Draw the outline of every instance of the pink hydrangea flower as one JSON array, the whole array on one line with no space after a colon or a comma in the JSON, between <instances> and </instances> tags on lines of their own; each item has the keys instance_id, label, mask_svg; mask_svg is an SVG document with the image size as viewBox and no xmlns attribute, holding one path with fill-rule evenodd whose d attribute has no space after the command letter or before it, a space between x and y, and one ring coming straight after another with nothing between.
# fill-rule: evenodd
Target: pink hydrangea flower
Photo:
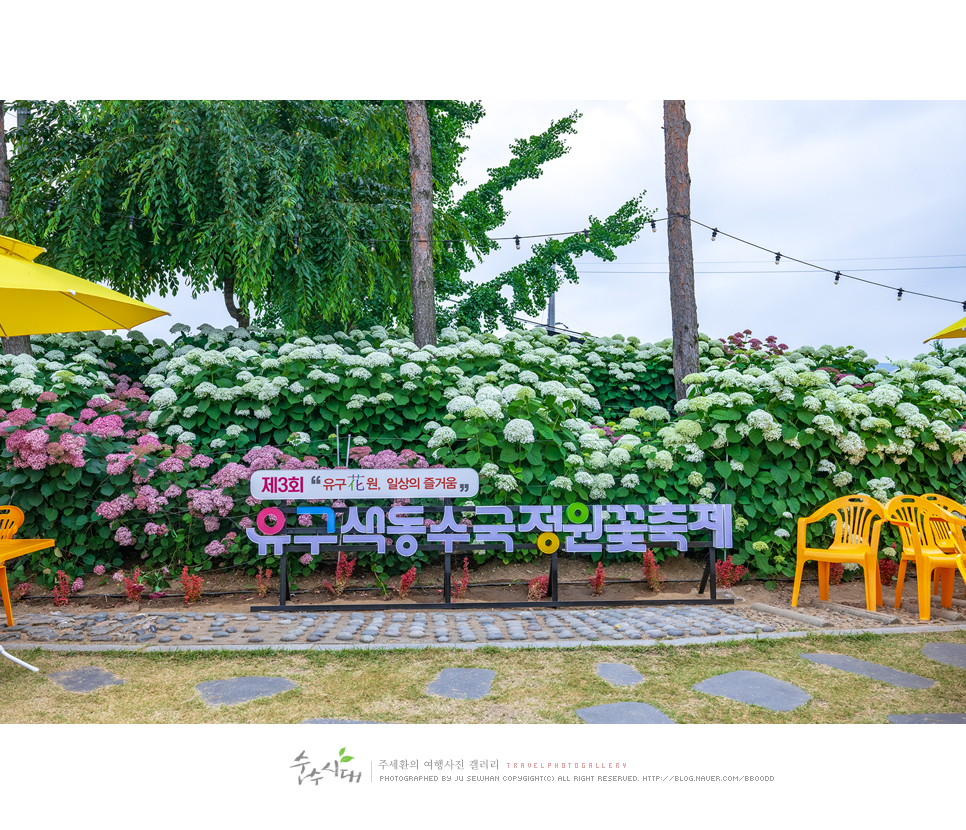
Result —
<instances>
[{"instance_id":1,"label":"pink hydrangea flower","mask_svg":"<svg viewBox=\"0 0 966 830\"><path fill-rule=\"evenodd\" d=\"M124 473L130 465L137 461L137 457L131 453L111 453L106 456L108 475L119 475Z\"/></svg>"},{"instance_id":2,"label":"pink hydrangea flower","mask_svg":"<svg viewBox=\"0 0 966 830\"><path fill-rule=\"evenodd\" d=\"M117 529L113 539L119 544L123 546L131 546L135 544L132 532L126 527L122 526Z\"/></svg>"},{"instance_id":3,"label":"pink hydrangea flower","mask_svg":"<svg viewBox=\"0 0 966 830\"><path fill-rule=\"evenodd\" d=\"M253 527L254 523L252 519L248 517L242 517L238 522L239 527L246 530Z\"/></svg>"},{"instance_id":4,"label":"pink hydrangea flower","mask_svg":"<svg viewBox=\"0 0 966 830\"><path fill-rule=\"evenodd\" d=\"M158 470L164 473L179 473L184 471L184 461L179 457L173 455L161 462L158 466Z\"/></svg>"},{"instance_id":5,"label":"pink hydrangea flower","mask_svg":"<svg viewBox=\"0 0 966 830\"><path fill-rule=\"evenodd\" d=\"M74 424L75 419L67 413L61 412L57 412L46 416L45 421L48 427L59 429L67 429Z\"/></svg>"},{"instance_id":6,"label":"pink hydrangea flower","mask_svg":"<svg viewBox=\"0 0 966 830\"><path fill-rule=\"evenodd\" d=\"M205 516L203 520L205 530L210 533L216 531L220 528L220 522L217 516Z\"/></svg>"},{"instance_id":7,"label":"pink hydrangea flower","mask_svg":"<svg viewBox=\"0 0 966 830\"><path fill-rule=\"evenodd\" d=\"M176 484L170 484L166 489L163 494L166 498L171 499L176 498L181 495L183 491L181 487Z\"/></svg>"},{"instance_id":8,"label":"pink hydrangea flower","mask_svg":"<svg viewBox=\"0 0 966 830\"><path fill-rule=\"evenodd\" d=\"M194 516L204 516L216 513L222 517L227 517L234 505L234 500L229 496L223 493L221 489L191 489L187 491L189 512Z\"/></svg>"},{"instance_id":9,"label":"pink hydrangea flower","mask_svg":"<svg viewBox=\"0 0 966 830\"><path fill-rule=\"evenodd\" d=\"M193 456L194 452L190 445L186 444L178 444L174 452L174 457L187 460Z\"/></svg>"},{"instance_id":10,"label":"pink hydrangea flower","mask_svg":"<svg viewBox=\"0 0 966 830\"><path fill-rule=\"evenodd\" d=\"M145 533L149 536L157 536L161 537L166 536L169 530L166 524L157 524L153 522L148 522L145 526Z\"/></svg>"},{"instance_id":11,"label":"pink hydrangea flower","mask_svg":"<svg viewBox=\"0 0 966 830\"><path fill-rule=\"evenodd\" d=\"M210 465L214 463L214 459L201 454L197 454L190 460L189 465L190 467L195 468L207 469Z\"/></svg>"},{"instance_id":12,"label":"pink hydrangea flower","mask_svg":"<svg viewBox=\"0 0 966 830\"><path fill-rule=\"evenodd\" d=\"M99 564L94 567L93 572L95 575L102 576L106 572L106 568L103 564Z\"/></svg>"},{"instance_id":13,"label":"pink hydrangea flower","mask_svg":"<svg viewBox=\"0 0 966 830\"><path fill-rule=\"evenodd\" d=\"M46 468L52 461L47 451L49 440L49 434L45 428L38 428L30 431L19 429L6 439L5 445L7 450L13 453L13 463L16 468L41 470Z\"/></svg>"},{"instance_id":14,"label":"pink hydrangea flower","mask_svg":"<svg viewBox=\"0 0 966 830\"><path fill-rule=\"evenodd\" d=\"M83 455L83 451L86 445L86 438L68 433L63 433L59 442L52 442L47 445L46 449L53 463L57 463L69 465L75 468L83 468L86 463Z\"/></svg>"},{"instance_id":15,"label":"pink hydrangea flower","mask_svg":"<svg viewBox=\"0 0 966 830\"><path fill-rule=\"evenodd\" d=\"M241 464L234 462L229 462L220 470L213 475L211 479L212 485L224 488L233 487L241 481L248 480L251 475L251 471Z\"/></svg>"},{"instance_id":16,"label":"pink hydrangea flower","mask_svg":"<svg viewBox=\"0 0 966 830\"><path fill-rule=\"evenodd\" d=\"M161 443L157 435L153 433L149 433L138 437L136 444L140 446L160 447Z\"/></svg>"},{"instance_id":17,"label":"pink hydrangea flower","mask_svg":"<svg viewBox=\"0 0 966 830\"><path fill-rule=\"evenodd\" d=\"M33 410L23 408L11 411L6 417L10 424L21 427L35 419L36 415Z\"/></svg>"},{"instance_id":18,"label":"pink hydrangea flower","mask_svg":"<svg viewBox=\"0 0 966 830\"><path fill-rule=\"evenodd\" d=\"M120 583L124 581L125 575L122 569L114 573L112 577L113 581Z\"/></svg>"},{"instance_id":19,"label":"pink hydrangea flower","mask_svg":"<svg viewBox=\"0 0 966 830\"><path fill-rule=\"evenodd\" d=\"M98 437L103 438L112 438L124 436L124 426L123 419L118 415L112 414L100 417L91 422L89 426L92 433Z\"/></svg>"},{"instance_id":20,"label":"pink hydrangea flower","mask_svg":"<svg viewBox=\"0 0 966 830\"><path fill-rule=\"evenodd\" d=\"M82 577L77 577L72 584L70 589L72 593L80 592L84 587L84 583Z\"/></svg>"},{"instance_id":21,"label":"pink hydrangea flower","mask_svg":"<svg viewBox=\"0 0 966 830\"><path fill-rule=\"evenodd\" d=\"M98 417L98 413L93 409L88 407L83 409L80 414L80 420L87 422L92 420Z\"/></svg>"},{"instance_id":22,"label":"pink hydrangea flower","mask_svg":"<svg viewBox=\"0 0 966 830\"><path fill-rule=\"evenodd\" d=\"M298 524L303 527L313 527L312 516L308 514L303 514L298 516Z\"/></svg>"},{"instance_id":23,"label":"pink hydrangea flower","mask_svg":"<svg viewBox=\"0 0 966 830\"><path fill-rule=\"evenodd\" d=\"M114 499L98 505L95 512L102 517L110 521L114 520L133 509L134 505L134 501L129 495L123 494Z\"/></svg>"},{"instance_id":24,"label":"pink hydrangea flower","mask_svg":"<svg viewBox=\"0 0 966 830\"><path fill-rule=\"evenodd\" d=\"M307 566L312 564L313 558L312 553L306 553L300 557L300 561L302 564Z\"/></svg>"},{"instance_id":25,"label":"pink hydrangea flower","mask_svg":"<svg viewBox=\"0 0 966 830\"><path fill-rule=\"evenodd\" d=\"M51 391L42 391L36 400L40 403L47 403L56 402L59 400L59 396L55 393Z\"/></svg>"},{"instance_id":26,"label":"pink hydrangea flower","mask_svg":"<svg viewBox=\"0 0 966 830\"><path fill-rule=\"evenodd\" d=\"M216 540L209 543L204 550L207 555L212 558L222 555L226 552L224 545L219 541Z\"/></svg>"}]
</instances>

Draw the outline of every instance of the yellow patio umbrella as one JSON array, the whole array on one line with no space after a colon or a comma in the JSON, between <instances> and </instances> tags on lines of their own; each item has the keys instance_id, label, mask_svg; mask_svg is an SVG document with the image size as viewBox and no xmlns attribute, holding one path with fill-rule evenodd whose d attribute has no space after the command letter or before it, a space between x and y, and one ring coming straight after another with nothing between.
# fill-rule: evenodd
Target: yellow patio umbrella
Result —
<instances>
[{"instance_id":1,"label":"yellow patio umbrella","mask_svg":"<svg viewBox=\"0 0 966 830\"><path fill-rule=\"evenodd\" d=\"M966 338L966 317L963 318L923 341L925 344L932 340L945 339Z\"/></svg>"},{"instance_id":2,"label":"yellow patio umbrella","mask_svg":"<svg viewBox=\"0 0 966 830\"><path fill-rule=\"evenodd\" d=\"M0 337L114 329L127 329L169 313L105 287L32 261L46 249L0 235Z\"/></svg>"}]
</instances>

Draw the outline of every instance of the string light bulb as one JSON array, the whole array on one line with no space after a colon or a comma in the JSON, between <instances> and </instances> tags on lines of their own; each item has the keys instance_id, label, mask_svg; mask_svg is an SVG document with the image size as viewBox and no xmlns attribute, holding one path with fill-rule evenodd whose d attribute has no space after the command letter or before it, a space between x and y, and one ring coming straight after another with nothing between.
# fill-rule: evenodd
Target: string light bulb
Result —
<instances>
[{"instance_id":1,"label":"string light bulb","mask_svg":"<svg viewBox=\"0 0 966 830\"><path fill-rule=\"evenodd\" d=\"M516 248L518 251L521 247L521 243L520 238L517 234L514 238Z\"/></svg>"},{"instance_id":2,"label":"string light bulb","mask_svg":"<svg viewBox=\"0 0 966 830\"><path fill-rule=\"evenodd\" d=\"M451 240L446 239L444 242L444 246L447 253L450 253L452 249L452 244Z\"/></svg>"},{"instance_id":3,"label":"string light bulb","mask_svg":"<svg viewBox=\"0 0 966 830\"><path fill-rule=\"evenodd\" d=\"M375 241L374 239L370 239L370 252L375 252Z\"/></svg>"},{"instance_id":4,"label":"string light bulb","mask_svg":"<svg viewBox=\"0 0 966 830\"><path fill-rule=\"evenodd\" d=\"M293 237L293 241L296 254L297 253L299 252L299 237L296 233Z\"/></svg>"},{"instance_id":5,"label":"string light bulb","mask_svg":"<svg viewBox=\"0 0 966 830\"><path fill-rule=\"evenodd\" d=\"M650 224L651 224L651 226L652 232L656 233L657 231L656 222L652 220Z\"/></svg>"},{"instance_id":6,"label":"string light bulb","mask_svg":"<svg viewBox=\"0 0 966 830\"><path fill-rule=\"evenodd\" d=\"M717 228L714 228L712 232L711 241L715 241L718 232Z\"/></svg>"},{"instance_id":7,"label":"string light bulb","mask_svg":"<svg viewBox=\"0 0 966 830\"><path fill-rule=\"evenodd\" d=\"M841 276L840 270L835 273L835 278L834 283L836 286L839 285L839 281Z\"/></svg>"},{"instance_id":8,"label":"string light bulb","mask_svg":"<svg viewBox=\"0 0 966 830\"><path fill-rule=\"evenodd\" d=\"M129 230L133 230L134 222L134 217L132 214L129 218L129 222L128 226Z\"/></svg>"},{"instance_id":9,"label":"string light bulb","mask_svg":"<svg viewBox=\"0 0 966 830\"><path fill-rule=\"evenodd\" d=\"M964 301L962 305L964 313L965 311L966 313L966 301Z\"/></svg>"},{"instance_id":10,"label":"string light bulb","mask_svg":"<svg viewBox=\"0 0 966 830\"><path fill-rule=\"evenodd\" d=\"M898 289L897 301L901 301L904 292L902 288Z\"/></svg>"},{"instance_id":11,"label":"string light bulb","mask_svg":"<svg viewBox=\"0 0 966 830\"><path fill-rule=\"evenodd\" d=\"M588 229L584 229L582 233L583 233L585 240L585 241L589 242L589 231Z\"/></svg>"},{"instance_id":12,"label":"string light bulb","mask_svg":"<svg viewBox=\"0 0 966 830\"><path fill-rule=\"evenodd\" d=\"M780 252L776 253L774 264L777 265L780 263L781 258L781 254Z\"/></svg>"}]
</instances>

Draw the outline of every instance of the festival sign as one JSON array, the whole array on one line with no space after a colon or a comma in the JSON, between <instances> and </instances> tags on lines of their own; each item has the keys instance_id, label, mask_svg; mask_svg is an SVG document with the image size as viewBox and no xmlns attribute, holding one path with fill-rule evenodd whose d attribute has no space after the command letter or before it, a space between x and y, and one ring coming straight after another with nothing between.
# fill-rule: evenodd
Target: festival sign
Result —
<instances>
[{"instance_id":1,"label":"festival sign","mask_svg":"<svg viewBox=\"0 0 966 830\"><path fill-rule=\"evenodd\" d=\"M470 498L479 493L479 477L476 470L464 468L449 469L431 468L427 469L313 470L263 470L254 472L249 483L252 497L259 501L375 499L384 498Z\"/></svg>"}]
</instances>

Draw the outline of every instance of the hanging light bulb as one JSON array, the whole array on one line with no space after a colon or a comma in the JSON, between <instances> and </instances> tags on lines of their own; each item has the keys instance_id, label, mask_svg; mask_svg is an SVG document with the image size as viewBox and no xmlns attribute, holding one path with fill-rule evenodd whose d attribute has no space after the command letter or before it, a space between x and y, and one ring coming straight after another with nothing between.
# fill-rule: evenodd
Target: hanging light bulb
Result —
<instances>
[{"instance_id":1,"label":"hanging light bulb","mask_svg":"<svg viewBox=\"0 0 966 830\"><path fill-rule=\"evenodd\" d=\"M521 243L520 238L518 235L514 237L516 249L519 250L521 247Z\"/></svg>"},{"instance_id":2,"label":"hanging light bulb","mask_svg":"<svg viewBox=\"0 0 966 830\"><path fill-rule=\"evenodd\" d=\"M781 259L781 255L779 251L775 257L775 265L778 265Z\"/></svg>"},{"instance_id":3,"label":"hanging light bulb","mask_svg":"<svg viewBox=\"0 0 966 830\"><path fill-rule=\"evenodd\" d=\"M901 301L904 292L902 288L898 289L897 301Z\"/></svg>"},{"instance_id":4,"label":"hanging light bulb","mask_svg":"<svg viewBox=\"0 0 966 830\"><path fill-rule=\"evenodd\" d=\"M963 311L966 312L966 301L964 301L963 304Z\"/></svg>"},{"instance_id":5,"label":"hanging light bulb","mask_svg":"<svg viewBox=\"0 0 966 830\"><path fill-rule=\"evenodd\" d=\"M375 241L374 239L370 239L370 250L371 252L375 252Z\"/></svg>"},{"instance_id":6,"label":"hanging light bulb","mask_svg":"<svg viewBox=\"0 0 966 830\"><path fill-rule=\"evenodd\" d=\"M715 241L718 232L717 228L715 228L712 233L711 240L712 242Z\"/></svg>"},{"instance_id":7,"label":"hanging light bulb","mask_svg":"<svg viewBox=\"0 0 966 830\"><path fill-rule=\"evenodd\" d=\"M49 214L52 212L52 207L54 203L53 201L49 201L48 200L47 205L46 213Z\"/></svg>"},{"instance_id":8,"label":"hanging light bulb","mask_svg":"<svg viewBox=\"0 0 966 830\"><path fill-rule=\"evenodd\" d=\"M655 221L651 221L651 226L652 232L656 233L657 231L656 223Z\"/></svg>"},{"instance_id":9,"label":"hanging light bulb","mask_svg":"<svg viewBox=\"0 0 966 830\"><path fill-rule=\"evenodd\" d=\"M834 284L837 286L839 283L840 278L841 274L838 270L835 274L835 279Z\"/></svg>"},{"instance_id":10,"label":"hanging light bulb","mask_svg":"<svg viewBox=\"0 0 966 830\"><path fill-rule=\"evenodd\" d=\"M452 249L452 244L451 240L445 240L444 245L445 249L447 253L450 253Z\"/></svg>"},{"instance_id":11,"label":"hanging light bulb","mask_svg":"<svg viewBox=\"0 0 966 830\"><path fill-rule=\"evenodd\" d=\"M299 251L299 237L296 233L293 237L293 241L295 249L295 252L298 253Z\"/></svg>"},{"instance_id":12,"label":"hanging light bulb","mask_svg":"<svg viewBox=\"0 0 966 830\"><path fill-rule=\"evenodd\" d=\"M585 240L585 241L589 242L589 231L588 229L584 229L582 233L583 233Z\"/></svg>"},{"instance_id":13,"label":"hanging light bulb","mask_svg":"<svg viewBox=\"0 0 966 830\"><path fill-rule=\"evenodd\" d=\"M129 218L129 230L133 230L134 217L132 214Z\"/></svg>"}]
</instances>

